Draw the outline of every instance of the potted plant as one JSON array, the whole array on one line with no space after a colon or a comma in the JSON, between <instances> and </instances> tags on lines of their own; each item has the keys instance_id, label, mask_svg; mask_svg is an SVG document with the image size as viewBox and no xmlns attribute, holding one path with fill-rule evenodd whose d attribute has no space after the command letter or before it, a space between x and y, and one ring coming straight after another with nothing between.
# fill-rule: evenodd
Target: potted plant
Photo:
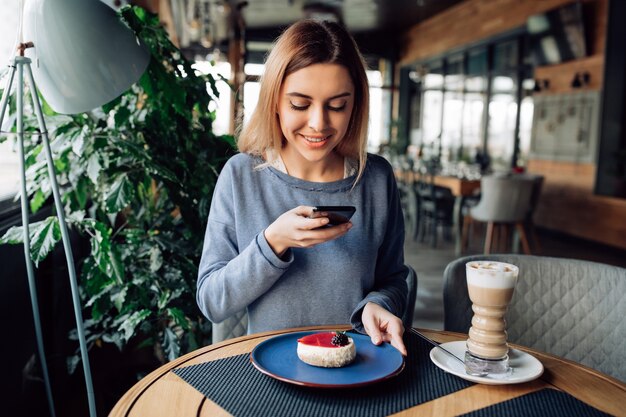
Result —
<instances>
[{"instance_id":1,"label":"potted plant","mask_svg":"<svg viewBox=\"0 0 626 417\"><path fill-rule=\"evenodd\" d=\"M138 7L125 7L120 12L123 19L149 48L152 56L147 71L130 90L115 100L92 112L70 116L56 114L44 105L58 177L62 191L68 224L89 242L89 254L79 262L80 288L89 347L113 344L121 350L149 346L160 361L171 360L208 342L211 328L203 318L195 303L195 282L212 193L219 172L226 160L236 152L233 136L213 134L212 126L215 116L208 106L217 98L216 79L210 75L199 74L171 42L157 17ZM36 135L26 135L27 179L31 210L36 213L49 198L51 193L41 146ZM48 256L61 237L56 217L49 218L31 225L31 246L33 260L36 264ZM11 229L0 239L0 243L21 243L21 226ZM80 359L78 352L67 360L72 372ZM34 132L37 125L34 119L25 121L25 128Z\"/></svg>"}]
</instances>

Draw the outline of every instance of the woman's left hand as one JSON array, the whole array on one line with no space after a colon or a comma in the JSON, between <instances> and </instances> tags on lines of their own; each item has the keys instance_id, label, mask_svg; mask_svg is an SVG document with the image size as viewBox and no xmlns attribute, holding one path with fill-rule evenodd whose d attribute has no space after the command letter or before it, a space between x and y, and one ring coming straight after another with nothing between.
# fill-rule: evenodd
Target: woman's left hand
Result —
<instances>
[{"instance_id":1,"label":"woman's left hand","mask_svg":"<svg viewBox=\"0 0 626 417\"><path fill-rule=\"evenodd\" d=\"M374 303L368 302L364 308L362 314L362 322L367 333L375 345L380 345L383 341L391 343L404 357L407 353L403 340L404 327L401 319L391 313L384 308Z\"/></svg>"}]
</instances>

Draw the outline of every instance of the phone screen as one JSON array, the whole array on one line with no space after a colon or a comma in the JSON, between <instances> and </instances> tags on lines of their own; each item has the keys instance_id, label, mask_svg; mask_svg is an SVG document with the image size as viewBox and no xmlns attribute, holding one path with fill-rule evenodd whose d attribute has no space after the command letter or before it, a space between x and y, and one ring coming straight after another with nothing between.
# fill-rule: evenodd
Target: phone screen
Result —
<instances>
[{"instance_id":1,"label":"phone screen","mask_svg":"<svg viewBox=\"0 0 626 417\"><path fill-rule=\"evenodd\" d=\"M329 218L329 225L336 225L348 222L357 209L353 206L317 206L313 208L313 213L310 218L322 217L320 213L327 213L327 217Z\"/></svg>"}]
</instances>

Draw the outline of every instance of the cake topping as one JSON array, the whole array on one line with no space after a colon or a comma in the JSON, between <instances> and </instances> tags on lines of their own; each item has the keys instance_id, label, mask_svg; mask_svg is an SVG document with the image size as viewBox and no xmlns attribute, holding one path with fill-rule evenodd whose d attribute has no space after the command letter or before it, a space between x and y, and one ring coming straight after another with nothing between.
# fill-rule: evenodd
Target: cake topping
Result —
<instances>
[{"instance_id":1,"label":"cake topping","mask_svg":"<svg viewBox=\"0 0 626 417\"><path fill-rule=\"evenodd\" d=\"M348 338L344 332L337 331L331 340L331 344L335 345L336 346L344 346L348 344L349 344L349 342Z\"/></svg>"},{"instance_id":2,"label":"cake topping","mask_svg":"<svg viewBox=\"0 0 626 417\"><path fill-rule=\"evenodd\" d=\"M314 333L303 337L297 340L299 342L307 345L316 346L334 348L344 346L349 344L348 338L344 332L323 332L319 333Z\"/></svg>"}]
</instances>

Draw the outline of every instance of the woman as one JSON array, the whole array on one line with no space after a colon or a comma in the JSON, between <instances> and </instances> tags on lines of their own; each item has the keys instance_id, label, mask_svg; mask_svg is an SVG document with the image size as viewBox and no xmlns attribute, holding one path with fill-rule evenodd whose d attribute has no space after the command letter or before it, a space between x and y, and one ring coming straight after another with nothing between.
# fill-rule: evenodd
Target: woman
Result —
<instances>
[{"instance_id":1,"label":"woman","mask_svg":"<svg viewBox=\"0 0 626 417\"><path fill-rule=\"evenodd\" d=\"M406 269L403 258L404 227L397 189L391 167L382 157L366 154L369 95L363 59L350 35L339 24L306 20L294 24L281 35L267 58L257 108L238 138L239 154L230 159L221 172L213 197L199 272L197 300L202 311L213 322L220 322L237 311L247 308L249 319L248 333L309 325L350 323L359 331L367 333L374 344L389 342L405 355L407 351L402 341L403 327L400 318L406 303ZM351 205L357 208L351 222L330 227L327 217L311 218L313 205Z\"/></svg>"}]
</instances>

